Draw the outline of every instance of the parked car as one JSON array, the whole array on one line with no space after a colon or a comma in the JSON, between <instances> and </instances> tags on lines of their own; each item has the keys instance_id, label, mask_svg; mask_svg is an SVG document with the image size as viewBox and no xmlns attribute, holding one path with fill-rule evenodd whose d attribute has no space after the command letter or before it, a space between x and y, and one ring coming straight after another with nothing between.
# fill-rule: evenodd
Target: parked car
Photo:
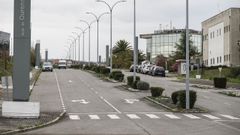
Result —
<instances>
[{"instance_id":1,"label":"parked car","mask_svg":"<svg viewBox=\"0 0 240 135\"><path fill-rule=\"evenodd\" d=\"M58 64L58 68L60 69L64 68L62 69L65 69L67 68L67 64L66 60L59 60Z\"/></svg>"},{"instance_id":2,"label":"parked car","mask_svg":"<svg viewBox=\"0 0 240 135\"><path fill-rule=\"evenodd\" d=\"M44 62L42 68L42 70L43 72L48 71L53 72L53 67L51 62Z\"/></svg>"},{"instance_id":3,"label":"parked car","mask_svg":"<svg viewBox=\"0 0 240 135\"><path fill-rule=\"evenodd\" d=\"M148 74L149 70L150 72L151 66L152 65L145 65L142 70L143 75L144 74Z\"/></svg>"},{"instance_id":4,"label":"parked car","mask_svg":"<svg viewBox=\"0 0 240 135\"><path fill-rule=\"evenodd\" d=\"M162 67L156 66L152 69L151 74L153 76L160 76L165 77L165 69Z\"/></svg>"},{"instance_id":5,"label":"parked car","mask_svg":"<svg viewBox=\"0 0 240 135\"><path fill-rule=\"evenodd\" d=\"M134 70L134 65L131 65L129 69L130 72L133 72ZM138 65L136 65L136 73L138 69Z\"/></svg>"}]
</instances>

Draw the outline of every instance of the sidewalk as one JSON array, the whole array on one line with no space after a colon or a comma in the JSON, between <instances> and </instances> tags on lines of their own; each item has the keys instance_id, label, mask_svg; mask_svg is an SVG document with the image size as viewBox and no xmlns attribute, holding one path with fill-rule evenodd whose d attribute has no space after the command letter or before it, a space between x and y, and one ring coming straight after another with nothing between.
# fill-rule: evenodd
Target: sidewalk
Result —
<instances>
[{"instance_id":1,"label":"sidewalk","mask_svg":"<svg viewBox=\"0 0 240 135\"><path fill-rule=\"evenodd\" d=\"M52 77L46 76L50 74L41 74L37 82L34 87L30 97L30 102L40 102L40 111L41 111L39 119L15 119L3 118L0 111L0 134L2 134L7 131L16 131L23 130L27 128L38 127L45 126L46 123L51 125L51 122L55 122L59 119L60 119L59 115L63 115L63 112L61 106L61 102L59 98L59 95L55 79L53 74L51 74L51 76ZM1 107L0 110L1 112Z\"/></svg>"}]
</instances>

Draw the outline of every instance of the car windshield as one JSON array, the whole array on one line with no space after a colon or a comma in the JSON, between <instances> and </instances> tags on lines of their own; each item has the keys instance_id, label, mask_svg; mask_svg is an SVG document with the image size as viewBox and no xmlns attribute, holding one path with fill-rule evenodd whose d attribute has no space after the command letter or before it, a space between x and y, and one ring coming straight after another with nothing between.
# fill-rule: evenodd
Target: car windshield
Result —
<instances>
[{"instance_id":1,"label":"car windshield","mask_svg":"<svg viewBox=\"0 0 240 135\"><path fill-rule=\"evenodd\" d=\"M49 63L45 63L42 65L47 66L51 66L53 64Z\"/></svg>"}]
</instances>

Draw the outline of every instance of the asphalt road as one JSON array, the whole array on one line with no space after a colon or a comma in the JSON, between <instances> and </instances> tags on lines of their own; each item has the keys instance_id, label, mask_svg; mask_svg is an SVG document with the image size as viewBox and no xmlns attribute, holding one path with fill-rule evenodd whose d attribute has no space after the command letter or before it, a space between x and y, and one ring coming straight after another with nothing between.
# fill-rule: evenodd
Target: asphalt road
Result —
<instances>
[{"instance_id":1,"label":"asphalt road","mask_svg":"<svg viewBox=\"0 0 240 135\"><path fill-rule=\"evenodd\" d=\"M57 105L62 104L62 109L66 109L67 113L67 116L57 124L44 128L28 132L23 134L65 134L102 135L162 135L240 135L240 114L231 114L220 112L216 109L214 113L204 114L191 114L171 113L160 107L152 103L143 100L144 96L149 95L149 93L134 93L118 89L113 86L121 85L118 83L113 83L105 82L88 73L78 70L69 70L56 70L52 73L42 73L40 79L52 81L52 84L46 83L46 86L42 84L41 86L48 87L50 91L59 91L59 95L55 101ZM153 81L153 84L159 85L159 79L168 88L167 86L171 85L171 88L177 87L173 90L179 89L183 85L175 82L172 84L166 84L166 82L172 83L171 81L160 78L153 78L146 76L146 80ZM204 104L203 99L199 99L199 103ZM206 92L206 94L213 93L211 92ZM205 104L209 104L207 100ZM236 101L232 100L230 101L234 102Z\"/></svg>"}]
</instances>

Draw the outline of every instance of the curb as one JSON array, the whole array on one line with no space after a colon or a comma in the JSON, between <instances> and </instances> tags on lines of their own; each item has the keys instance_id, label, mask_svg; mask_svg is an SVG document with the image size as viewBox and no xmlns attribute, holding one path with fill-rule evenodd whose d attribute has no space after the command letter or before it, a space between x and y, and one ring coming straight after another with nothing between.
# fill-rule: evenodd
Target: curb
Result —
<instances>
[{"instance_id":1,"label":"curb","mask_svg":"<svg viewBox=\"0 0 240 135\"><path fill-rule=\"evenodd\" d=\"M173 112L177 112L175 111L169 107L161 103L157 102L152 99L148 97L143 97L146 99L149 101L150 101L156 104L160 105L165 108Z\"/></svg>"},{"instance_id":2,"label":"curb","mask_svg":"<svg viewBox=\"0 0 240 135\"><path fill-rule=\"evenodd\" d=\"M28 128L15 130L2 133L0 133L2 135L14 134L17 133L24 132L36 129L45 127L53 124L56 123L64 117L66 113L66 111L65 111L61 113L58 117L53 120L43 124L37 126L29 127Z\"/></svg>"}]
</instances>

